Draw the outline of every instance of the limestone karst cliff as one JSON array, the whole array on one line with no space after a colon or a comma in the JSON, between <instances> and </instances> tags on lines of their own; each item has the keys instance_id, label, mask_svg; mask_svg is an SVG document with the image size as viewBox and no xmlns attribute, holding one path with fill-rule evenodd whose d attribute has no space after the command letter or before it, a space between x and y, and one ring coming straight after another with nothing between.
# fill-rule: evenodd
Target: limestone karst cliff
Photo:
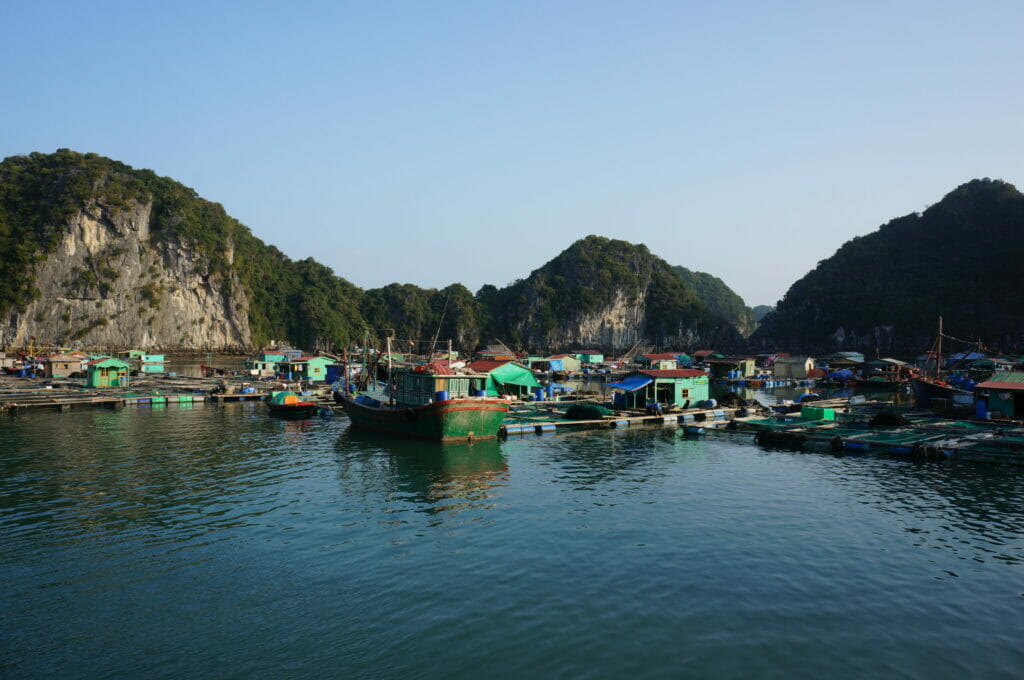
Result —
<instances>
[{"instance_id":1,"label":"limestone karst cliff","mask_svg":"<svg viewBox=\"0 0 1024 680\"><path fill-rule=\"evenodd\" d=\"M437 290L399 283L364 291L312 259L293 261L275 247L263 243L221 207L174 180L96 155L60 150L55 153L10 157L0 163L0 346L30 344L112 349L135 347L170 350L242 351L279 339L307 349L336 349L361 340L365 328L393 328L400 338L451 337L466 351L489 338L502 338L519 347L543 352L586 346L613 352L639 344L688 350L707 345L726 350L743 344L735 324L743 325L748 309L722 282L709 275L670 266L643 246L594 236L579 240L526 278L502 289L485 285L475 296L458 282Z\"/></svg>"},{"instance_id":2,"label":"limestone karst cliff","mask_svg":"<svg viewBox=\"0 0 1024 680\"><path fill-rule=\"evenodd\" d=\"M209 259L178 239L150 240L153 204L132 201L123 207L114 207L101 200L94 200L71 216L55 249L37 262L30 271L36 292L32 300L11 310L0 327L0 345L27 345L32 337L62 345L113 348L137 347L242 350L252 345L247 314L249 302L234 272L212 271Z\"/></svg>"},{"instance_id":3,"label":"limestone karst cliff","mask_svg":"<svg viewBox=\"0 0 1024 680\"><path fill-rule=\"evenodd\" d=\"M726 349L740 346L743 338L731 322L710 310L676 270L643 246L596 236L589 236L578 241L528 277L504 289L491 291L485 297L498 334L514 344L531 349L588 346L613 352L625 350L637 343L666 348L695 348L706 345Z\"/></svg>"}]
</instances>

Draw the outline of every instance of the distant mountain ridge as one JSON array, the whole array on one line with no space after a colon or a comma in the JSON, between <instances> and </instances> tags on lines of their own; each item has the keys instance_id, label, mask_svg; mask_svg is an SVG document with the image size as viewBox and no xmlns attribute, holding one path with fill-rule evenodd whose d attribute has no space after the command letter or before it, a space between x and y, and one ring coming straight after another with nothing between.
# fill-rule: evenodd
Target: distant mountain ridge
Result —
<instances>
[{"instance_id":1,"label":"distant mountain ridge","mask_svg":"<svg viewBox=\"0 0 1024 680\"><path fill-rule=\"evenodd\" d=\"M1024 262L1024 197L1012 184L983 178L963 184L920 214L914 213L890 221L871 234L854 238L791 286L775 311L767 315L751 339L754 346L816 352L877 349L884 352L919 352L928 347L935 335L938 316L943 316L947 333L965 339L981 338L990 345L1008 350L1024 346L1024 295L1020 294L1021 267Z\"/></svg>"},{"instance_id":2,"label":"distant mountain ridge","mask_svg":"<svg viewBox=\"0 0 1024 680\"><path fill-rule=\"evenodd\" d=\"M0 345L27 345L30 338L59 345L109 348L148 347L241 351L276 340L311 349L340 347L361 339L364 328L393 328L401 339L451 338L464 349L474 349L483 339L497 336L537 352L583 346L622 350L636 342L684 348L705 344L737 348L749 326L744 303L716 277L669 265L642 246L593 236L580 240L530 276L503 289L485 285L475 296L458 282L439 290L398 283L371 290L361 289L311 258L294 262L275 247L262 242L221 207L174 180L97 155L64 150L11 157L0 163Z\"/></svg>"}]
</instances>

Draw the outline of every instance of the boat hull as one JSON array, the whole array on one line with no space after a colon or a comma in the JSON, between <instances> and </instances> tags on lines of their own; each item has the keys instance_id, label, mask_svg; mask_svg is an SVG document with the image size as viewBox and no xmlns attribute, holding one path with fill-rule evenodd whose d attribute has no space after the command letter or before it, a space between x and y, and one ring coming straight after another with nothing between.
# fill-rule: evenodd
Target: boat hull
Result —
<instances>
[{"instance_id":1,"label":"boat hull","mask_svg":"<svg viewBox=\"0 0 1024 680\"><path fill-rule=\"evenodd\" d=\"M392 407L387 405L373 406L362 404L347 396L341 400L353 426L408 438L438 441L453 441L496 438L508 410L508 403L501 400L481 398L453 399L411 408Z\"/></svg>"},{"instance_id":2,"label":"boat hull","mask_svg":"<svg viewBox=\"0 0 1024 680\"><path fill-rule=\"evenodd\" d=\"M952 400L956 397L969 397L972 393L954 388L952 386L940 384L927 380L919 378L914 378L911 382L913 390L918 406L923 407L930 407L932 399L939 398Z\"/></svg>"},{"instance_id":3,"label":"boat hull","mask_svg":"<svg viewBox=\"0 0 1024 680\"><path fill-rule=\"evenodd\" d=\"M283 418L310 418L314 416L316 412L317 406L315 402L304 402L296 404L287 404L283 405L271 404L267 404L272 416Z\"/></svg>"}]
</instances>

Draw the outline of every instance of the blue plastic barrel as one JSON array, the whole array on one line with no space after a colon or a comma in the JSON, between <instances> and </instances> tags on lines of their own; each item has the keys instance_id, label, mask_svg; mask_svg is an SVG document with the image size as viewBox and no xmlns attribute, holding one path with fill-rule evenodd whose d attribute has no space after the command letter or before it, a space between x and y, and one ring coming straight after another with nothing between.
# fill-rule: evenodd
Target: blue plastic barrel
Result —
<instances>
[{"instance_id":1,"label":"blue plastic barrel","mask_svg":"<svg viewBox=\"0 0 1024 680\"><path fill-rule=\"evenodd\" d=\"M477 390L473 393L475 397L486 397L486 391L484 390Z\"/></svg>"},{"instance_id":2,"label":"blue plastic barrel","mask_svg":"<svg viewBox=\"0 0 1024 680\"><path fill-rule=\"evenodd\" d=\"M446 401L450 399L449 391L445 390L440 390L435 393L435 401L439 402Z\"/></svg>"},{"instance_id":3,"label":"blue plastic barrel","mask_svg":"<svg viewBox=\"0 0 1024 680\"><path fill-rule=\"evenodd\" d=\"M549 383L546 387L546 393L549 400L553 398L554 394L554 385Z\"/></svg>"}]
</instances>

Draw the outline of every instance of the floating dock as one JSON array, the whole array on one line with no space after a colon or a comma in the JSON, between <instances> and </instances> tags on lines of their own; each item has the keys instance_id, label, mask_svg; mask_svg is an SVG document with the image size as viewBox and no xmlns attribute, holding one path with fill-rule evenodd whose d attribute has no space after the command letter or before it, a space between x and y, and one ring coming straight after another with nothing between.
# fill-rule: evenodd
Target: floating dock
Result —
<instances>
[{"instance_id":1,"label":"floating dock","mask_svg":"<svg viewBox=\"0 0 1024 680\"><path fill-rule=\"evenodd\" d=\"M575 420L566 418L555 410L542 411L531 409L510 412L499 432L502 436L527 435L534 434L539 435L570 431L601 429L621 429L649 425L682 427L690 434L702 434L705 430L727 428L739 409L731 408L717 408L703 410L695 409L658 415L629 415L621 413L597 419Z\"/></svg>"}]
</instances>

